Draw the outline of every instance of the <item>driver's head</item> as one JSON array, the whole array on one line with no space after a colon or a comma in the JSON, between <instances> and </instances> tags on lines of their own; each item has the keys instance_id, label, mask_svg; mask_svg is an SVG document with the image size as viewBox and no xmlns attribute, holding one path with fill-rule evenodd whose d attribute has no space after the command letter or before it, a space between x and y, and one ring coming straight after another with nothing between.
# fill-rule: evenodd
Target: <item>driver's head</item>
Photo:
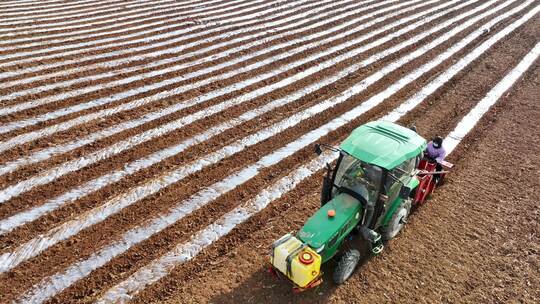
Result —
<instances>
[{"instance_id":1,"label":"driver's head","mask_svg":"<svg viewBox=\"0 0 540 304\"><path fill-rule=\"evenodd\" d=\"M359 165L357 169L355 173L354 171L354 176L357 178L361 178L363 177L365 173L364 169L360 166Z\"/></svg>"},{"instance_id":2,"label":"driver's head","mask_svg":"<svg viewBox=\"0 0 540 304\"><path fill-rule=\"evenodd\" d=\"M443 147L442 146L443 141L442 137L438 136L436 136L432 139L433 145L433 147L438 149L439 148Z\"/></svg>"}]
</instances>

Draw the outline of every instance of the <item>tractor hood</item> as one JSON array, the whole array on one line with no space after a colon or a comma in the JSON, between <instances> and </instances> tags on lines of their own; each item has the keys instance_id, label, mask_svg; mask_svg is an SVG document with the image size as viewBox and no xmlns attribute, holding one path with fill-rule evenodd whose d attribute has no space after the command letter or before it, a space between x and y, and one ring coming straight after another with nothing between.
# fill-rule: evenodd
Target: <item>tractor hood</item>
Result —
<instances>
[{"instance_id":1,"label":"tractor hood","mask_svg":"<svg viewBox=\"0 0 540 304\"><path fill-rule=\"evenodd\" d=\"M312 216L308 220L298 234L299 239L311 247L316 250L320 248L324 245L328 247L328 242L332 241L335 242L333 239L342 229L347 230L351 227L359 222L361 214L361 205L358 200L347 194L342 193L335 197L321 208ZM332 209L335 211L335 215L332 217L328 215L328 211ZM342 236L340 234L338 238Z\"/></svg>"}]
</instances>

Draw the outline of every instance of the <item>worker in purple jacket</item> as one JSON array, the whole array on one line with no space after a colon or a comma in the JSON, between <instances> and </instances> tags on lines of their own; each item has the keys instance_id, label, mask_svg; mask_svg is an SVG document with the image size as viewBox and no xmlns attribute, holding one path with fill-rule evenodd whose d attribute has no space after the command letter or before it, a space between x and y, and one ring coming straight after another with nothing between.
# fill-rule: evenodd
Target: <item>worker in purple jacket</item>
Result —
<instances>
[{"instance_id":1,"label":"worker in purple jacket","mask_svg":"<svg viewBox=\"0 0 540 304\"><path fill-rule=\"evenodd\" d=\"M446 155L446 152L442 144L443 140L440 136L436 136L427 144L427 148L424 152L424 156L431 160L436 161L436 171L442 171L443 167L442 167L441 163L444 159ZM440 174L435 174L436 183L439 184L440 178Z\"/></svg>"},{"instance_id":2,"label":"worker in purple jacket","mask_svg":"<svg viewBox=\"0 0 540 304\"><path fill-rule=\"evenodd\" d=\"M427 147L425 151L425 156L434 160L439 164L443 161L446 155L446 151L444 149L442 145L443 139L439 136L435 136L427 145Z\"/></svg>"}]
</instances>

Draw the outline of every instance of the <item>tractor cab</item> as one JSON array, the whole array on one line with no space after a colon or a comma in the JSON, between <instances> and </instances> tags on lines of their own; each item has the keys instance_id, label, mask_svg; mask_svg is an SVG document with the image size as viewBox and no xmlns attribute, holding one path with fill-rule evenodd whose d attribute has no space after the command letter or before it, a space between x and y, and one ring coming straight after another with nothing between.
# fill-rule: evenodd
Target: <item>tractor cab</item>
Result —
<instances>
[{"instance_id":1,"label":"tractor cab","mask_svg":"<svg viewBox=\"0 0 540 304\"><path fill-rule=\"evenodd\" d=\"M348 185L347 180L351 180L351 174L358 172L355 182L362 183L369 191L368 201L376 203L381 194L392 197L402 187L393 187L397 184L402 186L411 181L415 169L426 146L426 140L414 131L390 122L376 121L365 124L354 130L350 136L340 145L340 156L333 171L336 175L328 177L332 180L332 189L326 199L331 199L339 190L340 185ZM364 188L355 187L356 191L364 192Z\"/></svg>"},{"instance_id":2,"label":"tractor cab","mask_svg":"<svg viewBox=\"0 0 540 304\"><path fill-rule=\"evenodd\" d=\"M426 140L413 130L390 122L376 121L364 124L353 131L338 148L322 144L316 146L317 154L322 153L324 148L340 154L333 168L328 163L321 194L321 208L313 214L295 236L290 235L275 242L273 248L272 265L286 275L300 288L310 288L319 281L321 274L319 270L298 270L297 274L293 269L301 269L289 265L304 265L301 258L295 263L297 257L302 257L303 253L314 257L318 263L324 263L337 256L339 261L334 271L334 281L339 284L345 281L352 273L361 256L357 249L344 249L342 245L351 237L360 236L372 254L379 254L384 248L384 241L393 238L405 224L412 205L416 203L422 203L435 186L432 174L440 174L422 158L427 144ZM286 253L287 259L281 263L278 258L274 258L281 249ZM294 278L309 278L301 282Z\"/></svg>"}]
</instances>

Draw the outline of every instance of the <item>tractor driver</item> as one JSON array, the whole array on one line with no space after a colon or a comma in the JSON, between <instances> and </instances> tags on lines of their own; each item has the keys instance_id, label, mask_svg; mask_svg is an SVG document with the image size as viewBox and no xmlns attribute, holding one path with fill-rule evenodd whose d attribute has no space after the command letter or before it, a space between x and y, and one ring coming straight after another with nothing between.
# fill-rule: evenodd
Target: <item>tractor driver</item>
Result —
<instances>
[{"instance_id":1,"label":"tractor driver","mask_svg":"<svg viewBox=\"0 0 540 304\"><path fill-rule=\"evenodd\" d=\"M348 180L345 185L350 189L362 196L367 201L373 200L374 192L376 188L373 181L377 181L377 176L380 176L380 171L377 171L374 167L367 164L363 164L360 162L355 162L347 171L346 176L349 176Z\"/></svg>"}]
</instances>

